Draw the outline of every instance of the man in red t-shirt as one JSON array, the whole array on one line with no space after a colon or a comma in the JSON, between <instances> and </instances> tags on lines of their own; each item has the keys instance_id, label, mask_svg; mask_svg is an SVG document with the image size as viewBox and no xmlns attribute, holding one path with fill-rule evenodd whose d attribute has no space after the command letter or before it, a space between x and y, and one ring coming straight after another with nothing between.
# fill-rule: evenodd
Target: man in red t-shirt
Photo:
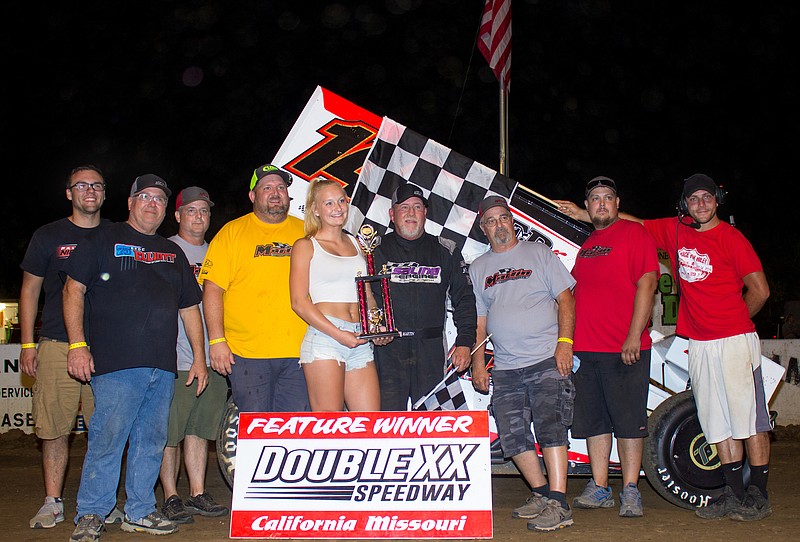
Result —
<instances>
[{"instance_id":1,"label":"man in red t-shirt","mask_svg":"<svg viewBox=\"0 0 800 542\"><path fill-rule=\"evenodd\" d=\"M644 439L647 435L647 400L649 385L651 339L647 330L651 315L659 266L656 247L652 238L642 226L633 222L619 219L619 199L615 182L610 178L600 176L588 181L585 192L585 206L595 230L582 245L571 272L575 280L576 320L574 352L581 362L574 376L576 395L572 437L586 439L592 474L582 495L573 500L575 508L609 508L615 505L608 482L609 458L612 446L612 434L616 438L623 478L619 514L622 518L643 516L641 496L638 487Z\"/></svg>"},{"instance_id":2,"label":"man in red t-shirt","mask_svg":"<svg viewBox=\"0 0 800 542\"><path fill-rule=\"evenodd\" d=\"M685 180L677 217L655 220L642 220L620 212L620 217L642 223L655 239L657 246L668 253L677 272L680 300L676 334L689 338L689 371L700 423L708 442L716 445L726 486L719 499L696 512L698 516L708 519L726 517L742 521L763 519L772 513L766 489L769 466L770 443L768 433L771 428L762 379L760 343L751 319L762 308L769 296L769 288L760 262L751 245L739 231L718 218L717 210L726 193L709 177L703 174L694 174ZM581 220L589 216L571 202L559 202L567 213ZM745 491L742 472L745 446L751 474L750 485Z\"/></svg>"}]
</instances>

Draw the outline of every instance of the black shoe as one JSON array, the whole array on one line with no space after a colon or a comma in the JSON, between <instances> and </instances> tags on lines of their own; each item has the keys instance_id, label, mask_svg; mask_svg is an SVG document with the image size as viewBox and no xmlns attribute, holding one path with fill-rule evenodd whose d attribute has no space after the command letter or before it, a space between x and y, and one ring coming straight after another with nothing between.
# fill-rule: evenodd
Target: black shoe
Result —
<instances>
[{"instance_id":1,"label":"black shoe","mask_svg":"<svg viewBox=\"0 0 800 542\"><path fill-rule=\"evenodd\" d=\"M751 485L748 489L740 510L732 512L729 517L733 520L740 521L752 521L764 519L772 513L772 508L767 498L763 495L759 489Z\"/></svg>"},{"instance_id":2,"label":"black shoe","mask_svg":"<svg viewBox=\"0 0 800 542\"><path fill-rule=\"evenodd\" d=\"M719 519L727 517L736 512L741 512L742 508L742 503L735 495L730 486L725 486L723 492L716 501L702 508L696 509L696 515L701 518L706 519Z\"/></svg>"},{"instance_id":3,"label":"black shoe","mask_svg":"<svg viewBox=\"0 0 800 542\"><path fill-rule=\"evenodd\" d=\"M188 513L209 517L216 517L225 515L229 513L229 509L216 503L209 493L205 492L196 496L187 498L185 502L185 508Z\"/></svg>"},{"instance_id":4,"label":"black shoe","mask_svg":"<svg viewBox=\"0 0 800 542\"><path fill-rule=\"evenodd\" d=\"M189 524L194 522L192 515L187 511L181 498L177 495L171 495L165 502L162 511L166 518L175 523L182 524Z\"/></svg>"}]
</instances>

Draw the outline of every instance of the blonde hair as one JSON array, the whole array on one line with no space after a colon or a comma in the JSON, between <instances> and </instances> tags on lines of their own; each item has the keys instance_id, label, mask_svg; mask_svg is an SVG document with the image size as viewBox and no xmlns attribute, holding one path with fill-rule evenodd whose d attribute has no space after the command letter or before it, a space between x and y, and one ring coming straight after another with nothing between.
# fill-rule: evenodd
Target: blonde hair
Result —
<instances>
[{"instance_id":1,"label":"blonde hair","mask_svg":"<svg viewBox=\"0 0 800 542\"><path fill-rule=\"evenodd\" d=\"M314 212L316 208L316 199L319 192L323 189L330 186L336 186L344 191L338 182L320 177L311 181L307 190L306 199L304 221L304 231L307 238L314 236L321 229L321 222L319 217Z\"/></svg>"}]
</instances>

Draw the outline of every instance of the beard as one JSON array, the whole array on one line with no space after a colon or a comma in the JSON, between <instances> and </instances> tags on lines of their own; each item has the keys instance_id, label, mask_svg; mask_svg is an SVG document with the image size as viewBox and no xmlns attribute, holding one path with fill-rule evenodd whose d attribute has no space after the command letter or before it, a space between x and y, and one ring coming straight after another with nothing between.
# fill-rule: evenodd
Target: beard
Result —
<instances>
[{"instance_id":1,"label":"beard","mask_svg":"<svg viewBox=\"0 0 800 542\"><path fill-rule=\"evenodd\" d=\"M597 229L602 229L606 228L612 224L617 220L617 217L612 217L608 215L604 217L597 216L591 219L593 226Z\"/></svg>"},{"instance_id":2,"label":"beard","mask_svg":"<svg viewBox=\"0 0 800 542\"><path fill-rule=\"evenodd\" d=\"M424 231L424 225L421 221L414 224L402 223L396 226L397 233L404 239L413 240L417 239L423 235Z\"/></svg>"},{"instance_id":3,"label":"beard","mask_svg":"<svg viewBox=\"0 0 800 542\"><path fill-rule=\"evenodd\" d=\"M270 202L268 201L260 210L263 214L275 219L287 216L289 208L289 204L282 201L276 202Z\"/></svg>"},{"instance_id":4,"label":"beard","mask_svg":"<svg viewBox=\"0 0 800 542\"><path fill-rule=\"evenodd\" d=\"M503 245L507 244L511 241L513 237L511 231L507 227L503 226L497 226L492 236L496 243Z\"/></svg>"}]
</instances>

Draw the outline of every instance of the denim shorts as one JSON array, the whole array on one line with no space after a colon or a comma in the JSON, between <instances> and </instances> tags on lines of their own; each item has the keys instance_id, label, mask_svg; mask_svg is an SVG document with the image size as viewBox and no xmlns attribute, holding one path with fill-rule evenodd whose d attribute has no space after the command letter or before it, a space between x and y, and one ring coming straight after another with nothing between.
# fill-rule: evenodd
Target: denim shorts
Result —
<instances>
[{"instance_id":1,"label":"denim shorts","mask_svg":"<svg viewBox=\"0 0 800 542\"><path fill-rule=\"evenodd\" d=\"M340 364L345 364L345 371L365 368L368 363L373 361L373 346L371 342L352 348L348 348L329 336L309 325L300 348L300 364L310 363L316 360L334 359ZM357 322L350 322L330 316L324 316L339 329L353 332L357 334L361 332L361 324Z\"/></svg>"}]
</instances>

